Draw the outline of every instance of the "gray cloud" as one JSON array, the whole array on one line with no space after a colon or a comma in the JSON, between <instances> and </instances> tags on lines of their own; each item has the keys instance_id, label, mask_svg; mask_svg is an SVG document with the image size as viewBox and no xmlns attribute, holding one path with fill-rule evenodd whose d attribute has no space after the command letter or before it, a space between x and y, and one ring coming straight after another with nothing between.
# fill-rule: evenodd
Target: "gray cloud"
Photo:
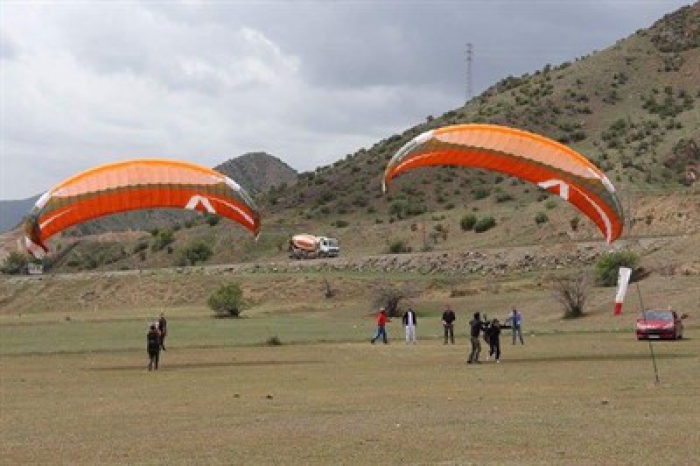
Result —
<instances>
[{"instance_id":1,"label":"gray cloud","mask_svg":"<svg viewBox=\"0 0 700 466\"><path fill-rule=\"evenodd\" d=\"M333 161L422 120L461 105L465 97L465 43L475 44L474 87L479 92L503 77L531 71L601 49L688 2L680 1L584 1L564 2L542 1L351 2L171 3L8 3L4 6L2 41L2 157L0 161L0 199L27 197L45 189L73 173L111 160L145 157L183 158L211 166L247 151L264 150L281 157L297 169L308 169Z\"/></svg>"}]
</instances>

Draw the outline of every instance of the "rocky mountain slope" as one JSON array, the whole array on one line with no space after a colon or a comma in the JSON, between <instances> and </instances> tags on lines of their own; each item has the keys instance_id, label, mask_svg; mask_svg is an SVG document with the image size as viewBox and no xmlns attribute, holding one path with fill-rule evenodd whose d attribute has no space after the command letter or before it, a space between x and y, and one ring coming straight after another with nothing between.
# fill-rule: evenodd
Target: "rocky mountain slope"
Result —
<instances>
[{"instance_id":1,"label":"rocky mountain slope","mask_svg":"<svg viewBox=\"0 0 700 466\"><path fill-rule=\"evenodd\" d=\"M253 195L267 191L271 188L282 185L289 186L293 185L296 181L297 177L297 172L287 164L279 159L263 152L254 152L245 154L227 161L213 168L235 180Z\"/></svg>"},{"instance_id":2,"label":"rocky mountain slope","mask_svg":"<svg viewBox=\"0 0 700 466\"><path fill-rule=\"evenodd\" d=\"M38 198L38 196L34 196L28 199L14 200L0 201L0 232L8 231L16 227L21 222L23 217L32 207Z\"/></svg>"}]
</instances>

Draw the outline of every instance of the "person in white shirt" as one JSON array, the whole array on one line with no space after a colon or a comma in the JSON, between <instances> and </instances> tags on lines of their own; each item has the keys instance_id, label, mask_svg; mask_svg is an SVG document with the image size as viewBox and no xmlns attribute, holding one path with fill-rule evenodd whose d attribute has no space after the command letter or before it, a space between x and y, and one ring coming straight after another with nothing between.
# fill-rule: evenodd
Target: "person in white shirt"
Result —
<instances>
[{"instance_id":1,"label":"person in white shirt","mask_svg":"<svg viewBox=\"0 0 700 466\"><path fill-rule=\"evenodd\" d=\"M414 310L409 308L403 313L403 324L405 328L406 344L416 344L416 331L417 321L416 314Z\"/></svg>"}]
</instances>

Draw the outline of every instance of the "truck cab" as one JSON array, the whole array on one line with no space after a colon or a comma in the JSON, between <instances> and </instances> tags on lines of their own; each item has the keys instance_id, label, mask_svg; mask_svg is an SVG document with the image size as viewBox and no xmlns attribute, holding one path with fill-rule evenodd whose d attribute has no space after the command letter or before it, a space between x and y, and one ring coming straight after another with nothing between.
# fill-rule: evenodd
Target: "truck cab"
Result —
<instances>
[{"instance_id":1,"label":"truck cab","mask_svg":"<svg viewBox=\"0 0 700 466\"><path fill-rule=\"evenodd\" d=\"M320 237L319 240L319 255L329 257L338 257L340 249L338 240L334 238Z\"/></svg>"}]
</instances>

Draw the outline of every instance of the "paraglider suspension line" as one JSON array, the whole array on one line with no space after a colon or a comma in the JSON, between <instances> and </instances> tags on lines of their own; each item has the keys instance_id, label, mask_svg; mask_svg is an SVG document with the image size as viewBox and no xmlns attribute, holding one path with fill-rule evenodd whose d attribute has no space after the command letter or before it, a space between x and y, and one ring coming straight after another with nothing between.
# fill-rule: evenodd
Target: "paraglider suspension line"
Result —
<instances>
[{"instance_id":1,"label":"paraglider suspension line","mask_svg":"<svg viewBox=\"0 0 700 466\"><path fill-rule=\"evenodd\" d=\"M655 382L659 385L660 381L653 345L651 339L648 339L649 350L653 364L654 373L655 377ZM638 296L640 301L642 316L643 319L646 320L645 314L644 309L645 311L641 289L637 281L636 285Z\"/></svg>"}]
</instances>

